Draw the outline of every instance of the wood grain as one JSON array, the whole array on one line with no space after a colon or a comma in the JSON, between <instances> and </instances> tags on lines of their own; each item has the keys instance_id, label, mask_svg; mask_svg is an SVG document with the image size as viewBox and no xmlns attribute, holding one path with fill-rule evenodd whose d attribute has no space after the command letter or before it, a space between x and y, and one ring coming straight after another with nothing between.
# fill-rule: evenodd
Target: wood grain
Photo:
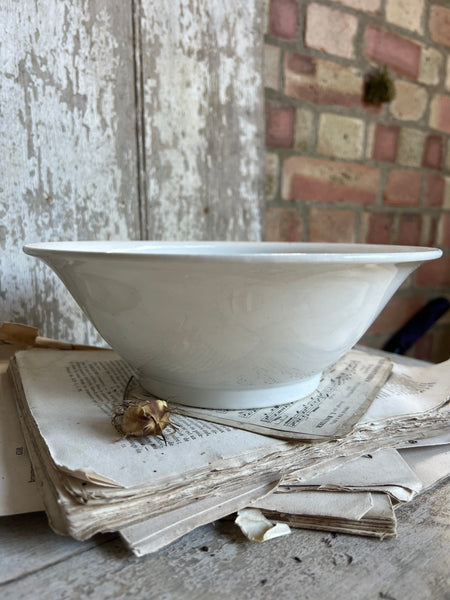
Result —
<instances>
[{"instance_id":1,"label":"wood grain","mask_svg":"<svg viewBox=\"0 0 450 600\"><path fill-rule=\"evenodd\" d=\"M22 253L21 246L27 242L73 239L114 239L139 237L135 132L132 27L130 3L115 1L48 0L42 3L0 3L0 21L2 30L0 108L2 182L0 218L1 319L19 321L38 326L43 335L90 343L99 339L49 268Z\"/></svg>"},{"instance_id":2,"label":"wood grain","mask_svg":"<svg viewBox=\"0 0 450 600\"><path fill-rule=\"evenodd\" d=\"M448 481L398 509L398 538L383 541L348 535L295 529L291 535L259 544L248 542L232 523L218 523L202 527L155 554L139 559L130 555L117 539L66 557L61 552L61 561L32 573L24 575L0 587L3 600L39 597L44 600L58 598L98 598L146 600L150 598L173 600L192 598L208 600L296 598L334 600L386 599L433 600L447 597L449 560L445 549L448 545L448 499L449 485ZM26 556L26 533L23 531L22 556Z\"/></svg>"},{"instance_id":3,"label":"wood grain","mask_svg":"<svg viewBox=\"0 0 450 600\"><path fill-rule=\"evenodd\" d=\"M107 534L93 538L84 542L80 542L71 538L57 535L49 527L45 513L40 512L0 518L0 527L2 542L0 549L0 595L2 586L11 581L17 580L37 571L81 553L113 538L113 534Z\"/></svg>"},{"instance_id":4,"label":"wood grain","mask_svg":"<svg viewBox=\"0 0 450 600\"><path fill-rule=\"evenodd\" d=\"M21 252L23 243L54 240L165 239L217 239L256 240L261 238L263 168L262 67L262 8L258 0L243 3L237 0L212 3L207 0L178 0L168 3L140 0L126 3L119 0L49 0L45 2L0 3L0 162L2 175L0 189L0 320L16 321L39 327L41 335L84 344L97 344L101 339L48 267Z\"/></svg>"},{"instance_id":5,"label":"wood grain","mask_svg":"<svg viewBox=\"0 0 450 600\"><path fill-rule=\"evenodd\" d=\"M142 48L141 85L145 115L144 140L148 234L151 239L190 239L257 240L261 238L263 163L262 68L262 8L258 0L247 2L232 0L213 2L205 0L181 0L165 3L142 0L141 39Z\"/></svg>"}]
</instances>

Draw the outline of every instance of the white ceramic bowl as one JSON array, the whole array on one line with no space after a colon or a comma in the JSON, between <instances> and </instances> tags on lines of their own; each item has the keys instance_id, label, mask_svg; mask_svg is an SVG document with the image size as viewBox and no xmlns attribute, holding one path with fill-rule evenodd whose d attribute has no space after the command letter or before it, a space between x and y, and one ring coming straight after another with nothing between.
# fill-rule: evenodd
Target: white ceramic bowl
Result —
<instances>
[{"instance_id":1,"label":"white ceramic bowl","mask_svg":"<svg viewBox=\"0 0 450 600\"><path fill-rule=\"evenodd\" d=\"M25 253L41 258L56 272L103 337L135 370L142 385L157 396L190 405L215 408L248 408L287 403L309 395L318 385L322 371L335 362L358 341L406 277L423 262L440 257L441 250L428 248L348 244L203 242L62 242L26 245Z\"/></svg>"}]
</instances>

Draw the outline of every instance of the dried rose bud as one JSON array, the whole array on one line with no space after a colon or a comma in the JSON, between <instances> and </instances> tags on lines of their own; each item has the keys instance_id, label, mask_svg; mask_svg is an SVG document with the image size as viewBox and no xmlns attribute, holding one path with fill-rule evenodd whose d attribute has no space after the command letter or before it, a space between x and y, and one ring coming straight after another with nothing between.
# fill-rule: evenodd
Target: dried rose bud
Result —
<instances>
[{"instance_id":1,"label":"dried rose bud","mask_svg":"<svg viewBox=\"0 0 450 600\"><path fill-rule=\"evenodd\" d=\"M155 400L140 403L138 406L128 408L125 412L122 419L122 429L126 435L160 435L165 427L170 424L170 418L167 403L162 400Z\"/></svg>"},{"instance_id":2,"label":"dried rose bud","mask_svg":"<svg viewBox=\"0 0 450 600\"><path fill-rule=\"evenodd\" d=\"M127 436L143 437L150 435L161 436L165 442L167 441L162 431L167 427L171 427L172 431L176 431L176 427L170 422L170 414L168 406L166 401L154 397L141 387L133 375L128 381L124 391L122 403L116 410L111 422L120 434Z\"/></svg>"},{"instance_id":3,"label":"dried rose bud","mask_svg":"<svg viewBox=\"0 0 450 600\"><path fill-rule=\"evenodd\" d=\"M173 427L170 420L170 415L167 403L159 399L156 399L148 401L144 401L124 407L115 414L113 418L113 423L117 430L125 436L130 436L141 437L151 435L160 435L164 438L163 430L168 426Z\"/></svg>"}]
</instances>

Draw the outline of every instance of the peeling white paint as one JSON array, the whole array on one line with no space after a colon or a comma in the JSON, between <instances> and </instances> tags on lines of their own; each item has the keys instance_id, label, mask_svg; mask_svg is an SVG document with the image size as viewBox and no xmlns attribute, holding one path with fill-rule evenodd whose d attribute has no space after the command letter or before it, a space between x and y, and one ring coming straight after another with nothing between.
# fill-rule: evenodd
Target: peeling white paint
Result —
<instances>
[{"instance_id":1,"label":"peeling white paint","mask_svg":"<svg viewBox=\"0 0 450 600\"><path fill-rule=\"evenodd\" d=\"M144 41L143 70L146 122L145 133L148 182L147 194L150 237L161 239L261 239L262 167L262 90L261 75L262 14L258 10L259 2L243 3L237 0L212 3L205 0L177 0L163 6L150 0L143 1L142 37Z\"/></svg>"},{"instance_id":2,"label":"peeling white paint","mask_svg":"<svg viewBox=\"0 0 450 600\"><path fill-rule=\"evenodd\" d=\"M21 252L26 242L83 239L137 239L142 231L151 239L240 239L257 240L261 238L263 168L262 67L262 8L257 0L241 1L177 0L165 4L154 0L137 0L133 3L119 0L47 0L43 2L0 2L0 207L0 320L15 320L40 327L41 334L84 343L97 343L100 338L48 267ZM135 110L140 90L143 95L143 117ZM137 149L143 139L146 143L138 165ZM138 23L140 36L134 41L132 24ZM148 224L140 221L140 213L148 215ZM135 79L135 64L142 67ZM140 209L138 187L143 193Z\"/></svg>"},{"instance_id":3,"label":"peeling white paint","mask_svg":"<svg viewBox=\"0 0 450 600\"><path fill-rule=\"evenodd\" d=\"M95 2L49 0L44 3L9 3L0 5L0 22L6 30L1 36L0 61L1 74L0 105L2 188L0 195L2 226L0 265L2 306L1 318L38 324L44 334L88 342L97 340L98 336L84 318L69 295L47 267L22 254L21 247L26 242L72 239L104 239L133 237L138 230L136 193L135 189L134 122L128 106L121 106L118 97L118 70L132 71L132 50L119 47L130 33L112 22L114 6L97 11ZM130 79L127 103L133 101L134 84ZM127 155L118 154L119 137ZM126 211L121 201L126 189L128 195Z\"/></svg>"}]
</instances>

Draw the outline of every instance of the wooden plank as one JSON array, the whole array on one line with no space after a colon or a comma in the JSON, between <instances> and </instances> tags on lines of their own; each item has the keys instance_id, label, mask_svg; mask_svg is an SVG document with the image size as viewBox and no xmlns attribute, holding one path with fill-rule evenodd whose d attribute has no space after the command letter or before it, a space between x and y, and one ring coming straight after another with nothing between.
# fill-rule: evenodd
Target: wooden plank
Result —
<instances>
[{"instance_id":1,"label":"wooden plank","mask_svg":"<svg viewBox=\"0 0 450 600\"><path fill-rule=\"evenodd\" d=\"M21 252L22 243L51 240L139 238L139 211L137 191L134 76L131 4L120 0L48 0L44 2L9 2L0 4L0 83L0 159L2 175L0 190L0 274L1 320L14 320L38 326L42 335L85 343L97 343L99 337L48 267Z\"/></svg>"},{"instance_id":2,"label":"wooden plank","mask_svg":"<svg viewBox=\"0 0 450 600\"><path fill-rule=\"evenodd\" d=\"M1 49L0 119L2 179L0 194L0 299L0 320L13 320L40 327L41 335L87 344L101 341L64 288L47 266L21 252L22 243L69 239L109 239L149 237L159 239L261 239L263 165L261 56L262 19L257 0L243 4L236 0L221 3L181 0L163 5L147 0L130 3L100 0L50 0L44 3L9 3L0 5Z\"/></svg>"},{"instance_id":3,"label":"wooden plank","mask_svg":"<svg viewBox=\"0 0 450 600\"><path fill-rule=\"evenodd\" d=\"M200 239L257 240L261 238L263 167L262 47L263 11L259 1L224 0L220 2L205 0L176 0L164 3L151 0L140 0L136 31L142 58L139 81L144 118L142 123L144 139L141 171L145 176L145 193L147 201L147 233L150 239L196 240Z\"/></svg>"},{"instance_id":4,"label":"wooden plank","mask_svg":"<svg viewBox=\"0 0 450 600\"><path fill-rule=\"evenodd\" d=\"M432 600L445 597L448 590L448 556L445 552L448 538L448 500L449 485L448 481L398 509L398 538L383 541L354 536L296 529L291 535L259 544L246 541L232 523L219 523L202 527L155 554L139 559L129 555L117 540L93 548L1 587L2 600L38 597L43 599L86 597L125 599L169 598L173 600L189 598L227 600L234 598L253 600L257 598L312 598L356 600L363 598L407 598L411 600Z\"/></svg>"},{"instance_id":5,"label":"wooden plank","mask_svg":"<svg viewBox=\"0 0 450 600\"><path fill-rule=\"evenodd\" d=\"M36 513L0 518L0 537L2 541L0 548L0 585L13 581L56 563L74 556L113 538L112 534L98 536L85 542L80 542L71 538L57 535L49 527L45 513Z\"/></svg>"}]
</instances>

